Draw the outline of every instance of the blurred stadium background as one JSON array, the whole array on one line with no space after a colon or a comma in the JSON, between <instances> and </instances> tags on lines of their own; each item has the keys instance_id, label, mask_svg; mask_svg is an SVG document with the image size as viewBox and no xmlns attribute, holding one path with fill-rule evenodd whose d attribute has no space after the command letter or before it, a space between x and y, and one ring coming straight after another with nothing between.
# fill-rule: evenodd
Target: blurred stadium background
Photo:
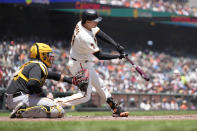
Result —
<instances>
[{"instance_id":1,"label":"blurred stadium background","mask_svg":"<svg viewBox=\"0 0 197 131\"><path fill-rule=\"evenodd\" d=\"M118 100L122 107L128 110L197 110L197 54L196 50L197 46L197 1L195 0L0 0L0 110L6 110L5 103L4 93L11 79L12 75L24 62L28 61L28 51L30 46L35 42L45 42L52 45L57 55L52 70L60 72L69 75L70 73L67 67L67 63L69 55L70 42L75 25L78 21L82 10L90 8L97 9L103 20L99 25L100 28L125 47L129 56L135 63L143 68L151 77L150 82L144 81L135 71L130 64L120 60L104 61L99 61L95 59L95 66L97 71L104 80L107 87L116 99ZM55 97L70 95L77 92L77 88L66 83L61 83L47 80L44 89L47 92L52 92ZM110 110L100 99L98 95L94 90L92 94L90 102L70 108L66 110ZM99 41L99 46L105 51L114 52L111 47Z\"/></svg>"}]
</instances>

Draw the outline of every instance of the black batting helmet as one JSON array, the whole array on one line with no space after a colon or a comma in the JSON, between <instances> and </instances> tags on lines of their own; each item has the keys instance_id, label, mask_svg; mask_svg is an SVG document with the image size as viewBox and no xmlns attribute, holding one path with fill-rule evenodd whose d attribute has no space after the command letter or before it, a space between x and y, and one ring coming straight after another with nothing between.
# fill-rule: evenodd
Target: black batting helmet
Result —
<instances>
[{"instance_id":1,"label":"black batting helmet","mask_svg":"<svg viewBox=\"0 0 197 131\"><path fill-rule=\"evenodd\" d=\"M98 12L96 10L90 9L85 10L82 14L82 24L86 24L84 23L88 20L91 21L100 22L102 19L102 17L99 17Z\"/></svg>"}]
</instances>

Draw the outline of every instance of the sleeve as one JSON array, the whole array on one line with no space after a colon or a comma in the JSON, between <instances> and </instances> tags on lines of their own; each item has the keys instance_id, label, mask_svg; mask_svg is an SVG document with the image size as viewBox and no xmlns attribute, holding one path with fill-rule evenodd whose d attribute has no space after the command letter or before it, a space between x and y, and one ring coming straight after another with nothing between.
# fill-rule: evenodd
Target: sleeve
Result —
<instances>
[{"instance_id":1,"label":"sleeve","mask_svg":"<svg viewBox=\"0 0 197 131\"><path fill-rule=\"evenodd\" d=\"M47 79L51 79L54 80L59 81L61 77L61 74L55 72L49 71L48 74Z\"/></svg>"},{"instance_id":2,"label":"sleeve","mask_svg":"<svg viewBox=\"0 0 197 131\"><path fill-rule=\"evenodd\" d=\"M114 55L106 53L99 51L100 52L95 52L94 55L95 56L100 60L108 60L115 59L119 58L119 55Z\"/></svg>"},{"instance_id":3,"label":"sleeve","mask_svg":"<svg viewBox=\"0 0 197 131\"><path fill-rule=\"evenodd\" d=\"M61 74L54 72L49 71L48 74L47 79L52 79L58 81L62 80L61 79ZM65 82L70 83L68 84L72 84L72 79L73 78L69 77L64 76L62 81Z\"/></svg>"},{"instance_id":4,"label":"sleeve","mask_svg":"<svg viewBox=\"0 0 197 131\"><path fill-rule=\"evenodd\" d=\"M100 28L98 27L94 27L96 28L92 28L92 31L94 35L95 37L96 35L100 30Z\"/></svg>"},{"instance_id":5,"label":"sleeve","mask_svg":"<svg viewBox=\"0 0 197 131\"><path fill-rule=\"evenodd\" d=\"M91 41L93 42L88 42L88 48L91 54L92 54L99 51L99 47L98 46L95 42Z\"/></svg>"},{"instance_id":6,"label":"sleeve","mask_svg":"<svg viewBox=\"0 0 197 131\"><path fill-rule=\"evenodd\" d=\"M29 73L29 80L27 84L31 92L33 92L37 93L37 94L42 92L41 83L41 79L42 71L39 65L37 64L35 64L32 68Z\"/></svg>"},{"instance_id":7,"label":"sleeve","mask_svg":"<svg viewBox=\"0 0 197 131\"><path fill-rule=\"evenodd\" d=\"M37 64L34 65L36 66L33 66L29 73L29 80L35 80L39 82L40 84L41 80L42 71L39 65Z\"/></svg>"},{"instance_id":8,"label":"sleeve","mask_svg":"<svg viewBox=\"0 0 197 131\"><path fill-rule=\"evenodd\" d=\"M117 47L118 44L109 36L107 34L100 30L96 35L96 37L97 37L103 41L114 46L115 47Z\"/></svg>"},{"instance_id":9,"label":"sleeve","mask_svg":"<svg viewBox=\"0 0 197 131\"><path fill-rule=\"evenodd\" d=\"M89 53L87 54L92 54L99 51L99 48L97 44L96 43L96 38L94 41L94 38L89 39L91 38L89 38L85 39L87 38L83 38L84 49L83 47L84 50L82 51Z\"/></svg>"}]
</instances>

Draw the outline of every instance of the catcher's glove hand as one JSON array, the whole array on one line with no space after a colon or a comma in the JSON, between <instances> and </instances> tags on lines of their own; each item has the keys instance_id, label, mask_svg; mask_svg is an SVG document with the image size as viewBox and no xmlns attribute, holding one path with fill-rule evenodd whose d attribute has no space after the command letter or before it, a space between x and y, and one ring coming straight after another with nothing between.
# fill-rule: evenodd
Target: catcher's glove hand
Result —
<instances>
[{"instance_id":1,"label":"catcher's glove hand","mask_svg":"<svg viewBox=\"0 0 197 131\"><path fill-rule=\"evenodd\" d=\"M88 75L88 71L86 69L82 69L84 70L81 70L73 77L72 82L74 85L78 86L81 91L86 92L87 90L89 78Z\"/></svg>"}]
</instances>

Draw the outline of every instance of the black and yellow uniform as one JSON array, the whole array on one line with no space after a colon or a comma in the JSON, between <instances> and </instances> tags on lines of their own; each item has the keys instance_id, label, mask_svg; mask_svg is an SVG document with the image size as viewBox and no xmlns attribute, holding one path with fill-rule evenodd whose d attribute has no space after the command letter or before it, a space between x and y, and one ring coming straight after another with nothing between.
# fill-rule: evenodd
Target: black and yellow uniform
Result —
<instances>
[{"instance_id":1,"label":"black and yellow uniform","mask_svg":"<svg viewBox=\"0 0 197 131\"><path fill-rule=\"evenodd\" d=\"M15 94L16 92L20 92L20 91L26 94L37 94L42 93L42 88L41 88L45 82L46 79L52 79L58 81L60 80L61 76L60 74L53 72L48 71L47 67L40 61L35 60L31 60L33 61L30 61L21 66L21 67L18 73L14 76L13 80L7 90L7 94ZM64 77L63 81L72 84L72 78L70 78Z\"/></svg>"},{"instance_id":2,"label":"black and yellow uniform","mask_svg":"<svg viewBox=\"0 0 197 131\"><path fill-rule=\"evenodd\" d=\"M59 105L55 102L55 98L54 100L46 97L45 96L42 90L42 87L45 82L46 79L52 79L57 81L66 82L72 84L72 77L67 77L57 73L48 71L48 67L49 68L52 66L53 60L53 55L52 48L48 45L44 43L36 43L31 47L30 51L30 55L31 61L30 61L26 63L21 66L19 71L15 73L15 74L12 81L7 90L6 95L6 104L8 108L8 109L12 110L12 112L10 116L10 118L32 118L30 117L37 118L47 118L45 117L56 118L63 117L64 115L64 109Z\"/></svg>"}]
</instances>

